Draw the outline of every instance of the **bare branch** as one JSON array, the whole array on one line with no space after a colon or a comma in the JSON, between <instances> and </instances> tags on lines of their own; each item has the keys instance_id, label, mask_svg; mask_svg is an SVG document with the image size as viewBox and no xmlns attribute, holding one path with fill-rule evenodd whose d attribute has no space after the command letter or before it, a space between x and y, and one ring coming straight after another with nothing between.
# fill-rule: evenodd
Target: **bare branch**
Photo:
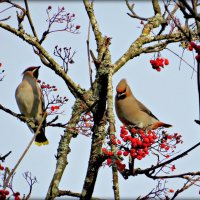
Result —
<instances>
[{"instance_id":1,"label":"bare branch","mask_svg":"<svg viewBox=\"0 0 200 200\"><path fill-rule=\"evenodd\" d=\"M59 197L66 196L77 197L81 197L81 194L79 193L72 192L68 190L66 191L67 190L63 191L65 190L59 190L58 198ZM92 200L101 200L101 199L93 197L93 198L90 199Z\"/></svg>"},{"instance_id":2,"label":"bare branch","mask_svg":"<svg viewBox=\"0 0 200 200\"><path fill-rule=\"evenodd\" d=\"M146 18L139 16L135 13L133 9L134 9L134 4L130 5L128 1L129 0L125 0L126 4L128 8L131 13L132 14L128 13L127 13L130 17L145 21L149 20L147 19L149 18Z\"/></svg>"},{"instance_id":3,"label":"bare branch","mask_svg":"<svg viewBox=\"0 0 200 200\"><path fill-rule=\"evenodd\" d=\"M91 88L93 88L92 81L93 83L92 78L92 69L90 57L90 32L91 24L89 21L88 30L88 35L86 43L87 43L87 47L88 59L89 72L90 82ZM93 0L91 5L92 5L93 8Z\"/></svg>"},{"instance_id":4,"label":"bare branch","mask_svg":"<svg viewBox=\"0 0 200 200\"><path fill-rule=\"evenodd\" d=\"M28 19L29 23L31 27L31 29L33 33L33 34L38 41L38 37L34 26L33 23L30 13L29 6L28 5L28 1L26 0L24 0L25 5L26 9L26 15Z\"/></svg>"},{"instance_id":5,"label":"bare branch","mask_svg":"<svg viewBox=\"0 0 200 200\"><path fill-rule=\"evenodd\" d=\"M171 199L172 200L176 198L179 194L187 189L192 186L197 182L200 181L200 177L197 178L193 180L188 179L188 181L184 184L182 188L177 190L174 195Z\"/></svg>"},{"instance_id":6,"label":"bare branch","mask_svg":"<svg viewBox=\"0 0 200 200\"><path fill-rule=\"evenodd\" d=\"M187 150L171 159L170 159L166 161L156 165L149 168L143 169L145 170L138 169L136 170L134 175L140 174L144 174L148 173L147 174L151 172L153 172L157 169L166 165L173 162L174 161L181 158L185 156L190 152L199 146L200 146L200 142L196 144Z\"/></svg>"},{"instance_id":7,"label":"bare branch","mask_svg":"<svg viewBox=\"0 0 200 200\"><path fill-rule=\"evenodd\" d=\"M92 3L88 3L90 2L88 0L84 0L83 2L85 6L85 8L87 12L92 28L95 36L95 38L97 45L97 51L100 52L101 46L103 44L103 40L102 33L100 31L98 23L95 17L95 16Z\"/></svg>"},{"instance_id":8,"label":"bare branch","mask_svg":"<svg viewBox=\"0 0 200 200\"><path fill-rule=\"evenodd\" d=\"M107 116L109 124L109 131L108 129L110 141L111 146L111 150L113 153L114 155L116 152L116 148L114 144L113 145L113 140L115 140L115 124L113 108L113 94L112 77L112 72L111 70L108 76L108 84L107 93L108 101L107 99L108 104L107 113L108 116ZM119 187L118 172L117 165L114 158L113 160L112 158L112 167L113 183L113 187L115 200L119 200L120 198Z\"/></svg>"},{"instance_id":9,"label":"bare branch","mask_svg":"<svg viewBox=\"0 0 200 200\"><path fill-rule=\"evenodd\" d=\"M158 0L152 0L152 3L155 15L157 14L161 14L161 11L160 6Z\"/></svg>"}]
</instances>

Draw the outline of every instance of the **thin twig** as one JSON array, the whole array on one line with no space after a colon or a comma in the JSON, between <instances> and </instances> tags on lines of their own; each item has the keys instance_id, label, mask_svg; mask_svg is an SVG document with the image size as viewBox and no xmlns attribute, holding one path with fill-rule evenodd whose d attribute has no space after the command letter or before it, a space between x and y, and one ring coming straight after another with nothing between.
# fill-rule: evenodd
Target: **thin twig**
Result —
<instances>
[{"instance_id":1,"label":"thin twig","mask_svg":"<svg viewBox=\"0 0 200 200\"><path fill-rule=\"evenodd\" d=\"M31 18L28 4L27 0L24 0L25 5L26 9L26 13L29 23L31 27L31 29L34 35L37 39L38 41L38 37L37 34L35 30L35 28L33 24L33 22Z\"/></svg>"},{"instance_id":2,"label":"thin twig","mask_svg":"<svg viewBox=\"0 0 200 200\"><path fill-rule=\"evenodd\" d=\"M44 120L46 119L47 115L47 113L45 112L39 125L34 135L26 148L22 155L19 159L18 161L12 170L9 174L5 181L4 180L3 188L6 188L8 185L11 177L12 177L16 170L19 165L30 148L37 135L38 135L41 128Z\"/></svg>"},{"instance_id":3,"label":"thin twig","mask_svg":"<svg viewBox=\"0 0 200 200\"><path fill-rule=\"evenodd\" d=\"M68 190L59 190L59 192L58 197L65 196L77 197L81 197L81 193L72 192ZM93 197L93 198L90 199L92 200L104 200L102 199L101 199Z\"/></svg>"},{"instance_id":4,"label":"thin twig","mask_svg":"<svg viewBox=\"0 0 200 200\"><path fill-rule=\"evenodd\" d=\"M174 195L171 199L172 200L176 198L179 194L193 185L198 181L200 181L200 177L199 177L194 180L189 180L184 184L182 188L177 190Z\"/></svg>"},{"instance_id":5,"label":"thin twig","mask_svg":"<svg viewBox=\"0 0 200 200\"><path fill-rule=\"evenodd\" d=\"M191 65L184 59L176 53L170 49L168 48L164 48L167 50L171 52L179 58L185 63L192 69L193 69L193 71L197 72L195 68L194 70L194 67Z\"/></svg>"},{"instance_id":6,"label":"thin twig","mask_svg":"<svg viewBox=\"0 0 200 200\"><path fill-rule=\"evenodd\" d=\"M89 71L90 81L91 89L93 87L92 84L93 80L92 82L92 69L90 57L90 31L91 25L90 21L88 27L88 31L87 46L88 59ZM93 8L93 0L91 5L92 5Z\"/></svg>"},{"instance_id":7,"label":"thin twig","mask_svg":"<svg viewBox=\"0 0 200 200\"><path fill-rule=\"evenodd\" d=\"M197 86L198 90L199 104L199 121L200 119L200 62L198 62L197 65Z\"/></svg>"},{"instance_id":8,"label":"thin twig","mask_svg":"<svg viewBox=\"0 0 200 200\"><path fill-rule=\"evenodd\" d=\"M147 168L143 170L139 169L135 170L135 174L133 175L142 174L148 174L149 172L153 172L157 169L171 163L176 160L185 156L190 152L199 146L200 146L200 142L199 142L187 150L171 159L170 159L166 161L156 165L149 168Z\"/></svg>"}]
</instances>

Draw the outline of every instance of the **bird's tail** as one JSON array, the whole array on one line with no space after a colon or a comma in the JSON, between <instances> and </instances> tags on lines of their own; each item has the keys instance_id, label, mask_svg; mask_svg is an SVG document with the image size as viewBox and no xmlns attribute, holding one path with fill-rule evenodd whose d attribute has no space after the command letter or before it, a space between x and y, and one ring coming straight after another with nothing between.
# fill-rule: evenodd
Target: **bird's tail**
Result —
<instances>
[{"instance_id":1,"label":"bird's tail","mask_svg":"<svg viewBox=\"0 0 200 200\"><path fill-rule=\"evenodd\" d=\"M47 138L46 138L44 129L43 126L40 132L41 133L38 133L35 139L35 143L37 146L48 145L49 143Z\"/></svg>"},{"instance_id":2,"label":"bird's tail","mask_svg":"<svg viewBox=\"0 0 200 200\"><path fill-rule=\"evenodd\" d=\"M152 130L154 130L160 127L168 128L173 126L169 124L168 124L158 121L159 122L155 122L152 126Z\"/></svg>"}]
</instances>

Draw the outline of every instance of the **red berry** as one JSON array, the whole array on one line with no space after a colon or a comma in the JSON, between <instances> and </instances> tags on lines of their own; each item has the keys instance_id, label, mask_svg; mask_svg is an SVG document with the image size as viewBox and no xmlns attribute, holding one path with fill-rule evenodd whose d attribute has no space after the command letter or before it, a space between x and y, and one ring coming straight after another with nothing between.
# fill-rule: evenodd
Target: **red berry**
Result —
<instances>
[{"instance_id":1,"label":"red berry","mask_svg":"<svg viewBox=\"0 0 200 200\"><path fill-rule=\"evenodd\" d=\"M152 138L150 138L149 141L152 145L154 143L154 139Z\"/></svg>"},{"instance_id":2,"label":"red berry","mask_svg":"<svg viewBox=\"0 0 200 200\"><path fill-rule=\"evenodd\" d=\"M167 151L171 148L168 146L166 146L165 149Z\"/></svg>"},{"instance_id":3,"label":"red berry","mask_svg":"<svg viewBox=\"0 0 200 200\"><path fill-rule=\"evenodd\" d=\"M138 140L137 143L139 146L142 146L142 141L140 140Z\"/></svg>"},{"instance_id":4,"label":"red berry","mask_svg":"<svg viewBox=\"0 0 200 200\"><path fill-rule=\"evenodd\" d=\"M166 144L165 143L161 143L160 146L161 148L165 148Z\"/></svg>"},{"instance_id":5,"label":"red berry","mask_svg":"<svg viewBox=\"0 0 200 200\"><path fill-rule=\"evenodd\" d=\"M197 45L196 48L196 52L199 53L200 51L200 45Z\"/></svg>"},{"instance_id":6,"label":"red berry","mask_svg":"<svg viewBox=\"0 0 200 200\"><path fill-rule=\"evenodd\" d=\"M126 137L129 142L132 138L131 135L129 135L127 136Z\"/></svg>"},{"instance_id":7,"label":"red berry","mask_svg":"<svg viewBox=\"0 0 200 200\"><path fill-rule=\"evenodd\" d=\"M80 25L78 25L77 24L76 29L80 29Z\"/></svg>"},{"instance_id":8,"label":"red berry","mask_svg":"<svg viewBox=\"0 0 200 200\"><path fill-rule=\"evenodd\" d=\"M195 57L195 58L199 63L200 59L200 54L197 54Z\"/></svg>"},{"instance_id":9,"label":"red berry","mask_svg":"<svg viewBox=\"0 0 200 200\"><path fill-rule=\"evenodd\" d=\"M169 190L170 193L174 193L174 190L172 189Z\"/></svg>"},{"instance_id":10,"label":"red berry","mask_svg":"<svg viewBox=\"0 0 200 200\"><path fill-rule=\"evenodd\" d=\"M169 60L167 59L166 58L164 64L167 65L169 65Z\"/></svg>"},{"instance_id":11,"label":"red berry","mask_svg":"<svg viewBox=\"0 0 200 200\"><path fill-rule=\"evenodd\" d=\"M126 142L127 142L127 138L128 137L124 136L123 141Z\"/></svg>"},{"instance_id":12,"label":"red berry","mask_svg":"<svg viewBox=\"0 0 200 200\"><path fill-rule=\"evenodd\" d=\"M171 139L170 140L174 137L172 135L168 135L167 138L167 139Z\"/></svg>"},{"instance_id":13,"label":"red berry","mask_svg":"<svg viewBox=\"0 0 200 200\"><path fill-rule=\"evenodd\" d=\"M154 65L155 64L155 60L150 60L151 65Z\"/></svg>"},{"instance_id":14,"label":"red berry","mask_svg":"<svg viewBox=\"0 0 200 200\"><path fill-rule=\"evenodd\" d=\"M127 135L128 133L127 129L123 128L122 127L121 132L122 134Z\"/></svg>"},{"instance_id":15,"label":"red berry","mask_svg":"<svg viewBox=\"0 0 200 200\"><path fill-rule=\"evenodd\" d=\"M48 83L46 87L48 88L46 89L48 89L52 88L51 87Z\"/></svg>"},{"instance_id":16,"label":"red berry","mask_svg":"<svg viewBox=\"0 0 200 200\"><path fill-rule=\"evenodd\" d=\"M55 110L55 106L51 106L51 111L53 112Z\"/></svg>"},{"instance_id":17,"label":"red berry","mask_svg":"<svg viewBox=\"0 0 200 200\"><path fill-rule=\"evenodd\" d=\"M6 189L4 193L6 194L4 195L9 195L9 191L7 190Z\"/></svg>"},{"instance_id":18,"label":"red berry","mask_svg":"<svg viewBox=\"0 0 200 200\"><path fill-rule=\"evenodd\" d=\"M123 154L124 156L128 156L129 152L128 151L124 151Z\"/></svg>"},{"instance_id":19,"label":"red berry","mask_svg":"<svg viewBox=\"0 0 200 200\"><path fill-rule=\"evenodd\" d=\"M176 168L175 165L172 165L171 169L173 172Z\"/></svg>"},{"instance_id":20,"label":"red berry","mask_svg":"<svg viewBox=\"0 0 200 200\"><path fill-rule=\"evenodd\" d=\"M130 155L133 159L134 158L136 157L136 153L135 152L131 152Z\"/></svg>"},{"instance_id":21,"label":"red berry","mask_svg":"<svg viewBox=\"0 0 200 200\"><path fill-rule=\"evenodd\" d=\"M139 132L139 134L142 134L140 135L145 134L144 130L140 129Z\"/></svg>"},{"instance_id":22,"label":"red berry","mask_svg":"<svg viewBox=\"0 0 200 200\"><path fill-rule=\"evenodd\" d=\"M130 151L135 153L136 151L136 149L132 148Z\"/></svg>"},{"instance_id":23,"label":"red berry","mask_svg":"<svg viewBox=\"0 0 200 200\"><path fill-rule=\"evenodd\" d=\"M107 153L108 156L113 156L113 152L109 151Z\"/></svg>"},{"instance_id":24,"label":"red berry","mask_svg":"<svg viewBox=\"0 0 200 200\"><path fill-rule=\"evenodd\" d=\"M116 140L113 140L111 141L113 145L116 145L117 144Z\"/></svg>"},{"instance_id":25,"label":"red berry","mask_svg":"<svg viewBox=\"0 0 200 200\"><path fill-rule=\"evenodd\" d=\"M193 42L190 42L190 47L191 45L194 49L196 46L195 42L191 41Z\"/></svg>"},{"instance_id":26,"label":"red berry","mask_svg":"<svg viewBox=\"0 0 200 200\"><path fill-rule=\"evenodd\" d=\"M20 197L21 196L15 196L14 200L21 200Z\"/></svg>"},{"instance_id":27,"label":"red berry","mask_svg":"<svg viewBox=\"0 0 200 200\"><path fill-rule=\"evenodd\" d=\"M159 72L161 71L161 68L159 67L155 69Z\"/></svg>"},{"instance_id":28,"label":"red berry","mask_svg":"<svg viewBox=\"0 0 200 200\"><path fill-rule=\"evenodd\" d=\"M118 170L120 171L124 171L124 170L126 166L125 164L122 164L118 165Z\"/></svg>"},{"instance_id":29,"label":"red berry","mask_svg":"<svg viewBox=\"0 0 200 200\"><path fill-rule=\"evenodd\" d=\"M0 163L0 170L4 170L4 168Z\"/></svg>"},{"instance_id":30,"label":"red berry","mask_svg":"<svg viewBox=\"0 0 200 200\"><path fill-rule=\"evenodd\" d=\"M140 148L137 153L140 157L141 156L143 155L143 152Z\"/></svg>"},{"instance_id":31,"label":"red berry","mask_svg":"<svg viewBox=\"0 0 200 200\"><path fill-rule=\"evenodd\" d=\"M120 149L117 153L118 156L122 155L122 151Z\"/></svg>"},{"instance_id":32,"label":"red berry","mask_svg":"<svg viewBox=\"0 0 200 200\"><path fill-rule=\"evenodd\" d=\"M120 160L115 160L115 162L117 165L121 164Z\"/></svg>"},{"instance_id":33,"label":"red berry","mask_svg":"<svg viewBox=\"0 0 200 200\"><path fill-rule=\"evenodd\" d=\"M121 142L118 138L117 142L120 146Z\"/></svg>"},{"instance_id":34,"label":"red berry","mask_svg":"<svg viewBox=\"0 0 200 200\"><path fill-rule=\"evenodd\" d=\"M189 44L188 49L189 51L193 51L193 47L190 45Z\"/></svg>"},{"instance_id":35,"label":"red berry","mask_svg":"<svg viewBox=\"0 0 200 200\"><path fill-rule=\"evenodd\" d=\"M104 147L103 149L102 147L102 152L106 154L107 153L107 149Z\"/></svg>"},{"instance_id":36,"label":"red berry","mask_svg":"<svg viewBox=\"0 0 200 200\"><path fill-rule=\"evenodd\" d=\"M139 160L140 160L144 157L138 155L137 158Z\"/></svg>"},{"instance_id":37,"label":"red berry","mask_svg":"<svg viewBox=\"0 0 200 200\"><path fill-rule=\"evenodd\" d=\"M107 165L111 165L112 161L111 157L110 159L109 157L107 160Z\"/></svg>"},{"instance_id":38,"label":"red berry","mask_svg":"<svg viewBox=\"0 0 200 200\"><path fill-rule=\"evenodd\" d=\"M149 139L148 138L144 138L144 142L147 143L149 143Z\"/></svg>"},{"instance_id":39,"label":"red berry","mask_svg":"<svg viewBox=\"0 0 200 200\"><path fill-rule=\"evenodd\" d=\"M131 134L132 132L133 134L137 133L137 130L134 128L132 128L131 130Z\"/></svg>"},{"instance_id":40,"label":"red berry","mask_svg":"<svg viewBox=\"0 0 200 200\"><path fill-rule=\"evenodd\" d=\"M41 89L47 88L46 87L46 85L41 85Z\"/></svg>"}]
</instances>

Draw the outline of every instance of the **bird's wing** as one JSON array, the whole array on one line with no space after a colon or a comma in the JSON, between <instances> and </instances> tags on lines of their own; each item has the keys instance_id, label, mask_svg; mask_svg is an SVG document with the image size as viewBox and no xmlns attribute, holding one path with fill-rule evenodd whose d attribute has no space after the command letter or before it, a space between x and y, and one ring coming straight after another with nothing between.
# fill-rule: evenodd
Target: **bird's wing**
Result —
<instances>
[{"instance_id":1,"label":"bird's wing","mask_svg":"<svg viewBox=\"0 0 200 200\"><path fill-rule=\"evenodd\" d=\"M142 111L148 114L152 117L156 119L157 121L158 119L146 106L136 99L138 105L141 111Z\"/></svg>"}]
</instances>

